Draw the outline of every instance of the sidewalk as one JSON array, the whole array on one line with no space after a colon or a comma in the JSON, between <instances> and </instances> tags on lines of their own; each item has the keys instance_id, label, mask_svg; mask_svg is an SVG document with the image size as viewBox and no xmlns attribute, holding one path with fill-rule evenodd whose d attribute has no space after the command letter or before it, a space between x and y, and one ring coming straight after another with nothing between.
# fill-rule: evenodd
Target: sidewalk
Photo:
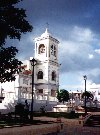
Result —
<instances>
[{"instance_id":1,"label":"sidewalk","mask_svg":"<svg viewBox=\"0 0 100 135\"><path fill-rule=\"evenodd\" d=\"M25 126L21 127L7 128L0 129L0 135L42 135L46 133L46 134L51 133L55 131L57 131L57 124L53 123L55 124L47 124L37 125Z\"/></svg>"},{"instance_id":2,"label":"sidewalk","mask_svg":"<svg viewBox=\"0 0 100 135\"><path fill-rule=\"evenodd\" d=\"M99 135L100 133L100 128L84 127L83 128L82 124L83 123L79 124L79 119L69 119L61 118L61 123L59 123L57 123L57 118L41 117L34 117L34 120L52 121L51 123L53 124L42 124L27 126L20 127L6 128L0 129L0 135L56 135L54 134L61 135L86 135L88 132L88 135ZM62 123L63 124L61 128L61 124ZM60 133L57 133L59 130Z\"/></svg>"},{"instance_id":3,"label":"sidewalk","mask_svg":"<svg viewBox=\"0 0 100 135\"><path fill-rule=\"evenodd\" d=\"M98 127L93 127L95 128L91 127L83 127L83 124L79 122L81 120L77 119L69 119L61 118L61 120L63 124L63 129L60 130L60 133L57 133L57 135L95 135L93 134L98 135L100 135L100 128ZM57 118L53 118L43 117L38 118L40 117L35 117L35 119L39 119L47 121L45 120L49 121L47 120L51 121L49 120L56 122ZM56 135L56 132L51 132L53 133L45 134L43 135Z\"/></svg>"}]
</instances>

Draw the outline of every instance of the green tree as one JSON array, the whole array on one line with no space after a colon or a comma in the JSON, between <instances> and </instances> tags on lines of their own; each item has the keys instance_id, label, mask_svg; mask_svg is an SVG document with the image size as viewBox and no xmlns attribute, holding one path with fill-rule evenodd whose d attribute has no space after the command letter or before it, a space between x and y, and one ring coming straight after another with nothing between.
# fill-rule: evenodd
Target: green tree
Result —
<instances>
[{"instance_id":1,"label":"green tree","mask_svg":"<svg viewBox=\"0 0 100 135\"><path fill-rule=\"evenodd\" d=\"M15 57L18 52L17 48L9 45L7 45L11 47L6 47L5 45L7 37L8 38L12 39L16 39L20 40L22 33L30 32L32 31L32 27L28 22L26 19L26 17L25 10L21 8L22 9L17 8L16 5L23 0L0 0L0 81L1 83L7 81L11 81L15 80L15 78L14 74L19 72L19 68L17 68L21 65L21 61L20 61L17 59Z\"/></svg>"},{"instance_id":2,"label":"green tree","mask_svg":"<svg viewBox=\"0 0 100 135\"><path fill-rule=\"evenodd\" d=\"M64 104L64 102L69 100L69 92L67 90L63 89L59 90L61 91L57 90L57 98L59 102L63 102Z\"/></svg>"},{"instance_id":3,"label":"green tree","mask_svg":"<svg viewBox=\"0 0 100 135\"><path fill-rule=\"evenodd\" d=\"M89 91L86 91L86 94L84 91L82 94L82 98L85 98L86 95L86 99L89 100L93 100L94 98L93 94Z\"/></svg>"}]
</instances>

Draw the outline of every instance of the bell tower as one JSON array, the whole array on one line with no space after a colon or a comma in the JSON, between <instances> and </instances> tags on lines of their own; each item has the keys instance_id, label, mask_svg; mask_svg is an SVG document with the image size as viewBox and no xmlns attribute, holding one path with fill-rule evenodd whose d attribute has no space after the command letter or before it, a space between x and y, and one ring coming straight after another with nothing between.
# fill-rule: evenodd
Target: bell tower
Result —
<instances>
[{"instance_id":1,"label":"bell tower","mask_svg":"<svg viewBox=\"0 0 100 135\"><path fill-rule=\"evenodd\" d=\"M35 39L35 58L37 61L37 63L35 67L35 76L34 74L35 82L35 88L37 93L42 93L42 96L45 100L48 96L50 97L54 97L56 96L56 92L59 87L59 72L58 55L58 47L59 41L53 37L52 37L50 33L49 34L47 28L46 30L40 37L36 38ZM45 96L46 94L47 96L47 97Z\"/></svg>"}]
</instances>

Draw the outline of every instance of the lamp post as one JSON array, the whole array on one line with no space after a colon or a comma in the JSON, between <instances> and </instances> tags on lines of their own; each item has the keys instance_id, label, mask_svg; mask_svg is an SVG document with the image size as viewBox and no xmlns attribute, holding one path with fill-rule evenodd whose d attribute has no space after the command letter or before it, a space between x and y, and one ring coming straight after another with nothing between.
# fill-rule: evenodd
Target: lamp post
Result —
<instances>
[{"instance_id":1,"label":"lamp post","mask_svg":"<svg viewBox=\"0 0 100 135\"><path fill-rule=\"evenodd\" d=\"M73 110L73 91L72 93L72 112Z\"/></svg>"},{"instance_id":2,"label":"lamp post","mask_svg":"<svg viewBox=\"0 0 100 135\"><path fill-rule=\"evenodd\" d=\"M32 122L33 118L33 106L34 98L33 100L34 88L34 66L35 66L37 61L33 58L30 60L32 67L32 94L31 107L30 119Z\"/></svg>"},{"instance_id":3,"label":"lamp post","mask_svg":"<svg viewBox=\"0 0 100 135\"><path fill-rule=\"evenodd\" d=\"M87 76L86 75L82 76L84 77L85 83L85 116L87 114L86 101L86 84Z\"/></svg>"}]
</instances>

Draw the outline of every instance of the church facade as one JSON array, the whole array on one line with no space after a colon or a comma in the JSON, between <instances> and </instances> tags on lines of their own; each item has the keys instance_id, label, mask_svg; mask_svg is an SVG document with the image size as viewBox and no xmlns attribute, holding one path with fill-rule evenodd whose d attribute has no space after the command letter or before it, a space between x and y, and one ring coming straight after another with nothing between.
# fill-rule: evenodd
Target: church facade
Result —
<instances>
[{"instance_id":1,"label":"church facade","mask_svg":"<svg viewBox=\"0 0 100 135\"><path fill-rule=\"evenodd\" d=\"M40 37L36 38L35 39L35 47L34 58L36 61L35 65L34 66L34 89L33 87L34 92L33 96L34 100L33 110L38 112L41 106L42 105L46 107L46 110L51 110L53 106L57 104L56 92L59 87L59 72L58 53L58 47L59 41L56 39L50 34L49 34L47 28L46 30ZM4 98L0 104L0 111L3 112L8 112L14 110L14 108L15 104L19 102L24 103L26 99L27 99L31 107L32 91L32 73L33 67L31 64L30 60L25 60L23 63L23 65L21 67L22 72L18 74L16 74L16 80L12 82L8 82L0 84L1 86L1 97L5 97Z\"/></svg>"}]
</instances>

